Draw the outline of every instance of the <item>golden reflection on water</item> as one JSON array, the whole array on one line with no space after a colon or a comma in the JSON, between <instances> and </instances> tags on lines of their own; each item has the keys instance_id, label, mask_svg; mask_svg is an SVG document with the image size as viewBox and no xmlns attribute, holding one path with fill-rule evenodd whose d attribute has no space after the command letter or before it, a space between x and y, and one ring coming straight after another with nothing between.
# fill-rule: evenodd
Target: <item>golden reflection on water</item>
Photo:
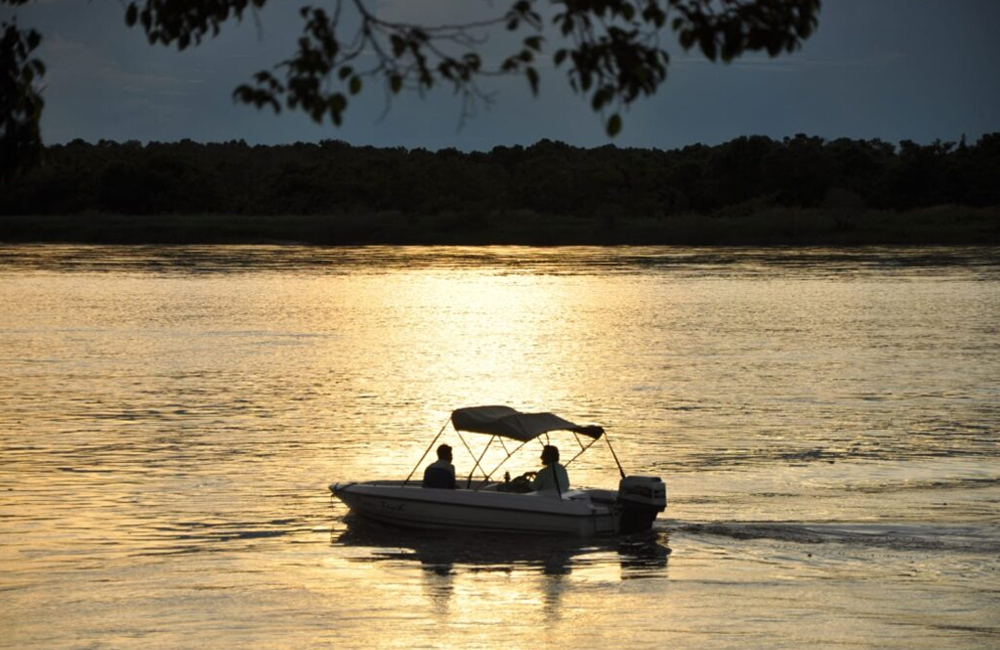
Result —
<instances>
[{"instance_id":1,"label":"golden reflection on water","mask_svg":"<svg viewBox=\"0 0 1000 650\"><path fill-rule=\"evenodd\" d=\"M665 249L391 249L172 248L152 249L0 248L0 513L4 531L0 543L0 644L18 648L248 646L259 648L348 647L819 647L978 648L994 637L997 491L999 264L981 250L975 264L915 263L935 256L921 251L718 252ZM627 471L666 477L671 501L651 546L639 548L472 537L457 540L359 529L325 490L330 481L405 477L455 407L489 403L557 412L574 421L606 425ZM618 474L607 448L600 443L569 468L573 483L614 487ZM512 473L538 468L538 447L529 446L512 462ZM445 432L463 476L472 466L453 432ZM578 443L566 435L556 440L566 455ZM490 469L502 452L495 446L483 464ZM476 455L487 441L471 436Z\"/></svg>"},{"instance_id":2,"label":"golden reflection on water","mask_svg":"<svg viewBox=\"0 0 1000 650\"><path fill-rule=\"evenodd\" d=\"M334 340L349 337L353 345L349 355L365 352L350 362L363 367L363 377L372 383L372 397L381 392L400 404L400 413L387 413L384 421L377 423L388 439L378 452L383 461L373 478L389 478L417 460L432 436L446 421L453 407L481 404L514 404L524 410L570 409L566 416L590 423L601 415L582 388L602 379L594 376L592 335L579 336L606 297L590 290L589 282L568 284L553 277L460 271L411 273L404 283L380 275L347 281L353 286L336 297L338 325L344 325L343 314L363 309L364 316L357 316L357 331L331 331ZM324 286L316 285L303 299L322 308L332 302ZM345 352L341 344L328 346L326 362L333 368L343 364ZM491 446L483 465L494 468L503 455L500 447ZM537 450L526 450L521 471L537 468ZM464 450L465 445L448 429L442 441ZM467 440L477 458L487 441L473 438ZM613 460L599 456L601 468L608 469ZM379 468L392 469L394 474L378 475ZM561 442L579 448L571 436ZM582 397L584 402L578 407L567 406ZM613 334L595 329L593 336ZM577 465L586 468L586 456ZM428 401L427 393L438 396Z\"/></svg>"}]
</instances>

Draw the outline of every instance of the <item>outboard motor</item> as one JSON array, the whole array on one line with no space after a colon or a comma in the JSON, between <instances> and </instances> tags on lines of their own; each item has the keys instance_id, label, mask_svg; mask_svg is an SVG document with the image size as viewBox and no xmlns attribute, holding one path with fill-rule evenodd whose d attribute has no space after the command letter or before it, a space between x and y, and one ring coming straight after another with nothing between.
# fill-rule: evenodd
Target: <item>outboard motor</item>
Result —
<instances>
[{"instance_id":1,"label":"outboard motor","mask_svg":"<svg viewBox=\"0 0 1000 650\"><path fill-rule=\"evenodd\" d=\"M621 479L619 486L617 501L621 510L620 533L627 534L649 530L658 514L664 511L666 506L666 486L659 477L639 476L628 476Z\"/></svg>"}]
</instances>

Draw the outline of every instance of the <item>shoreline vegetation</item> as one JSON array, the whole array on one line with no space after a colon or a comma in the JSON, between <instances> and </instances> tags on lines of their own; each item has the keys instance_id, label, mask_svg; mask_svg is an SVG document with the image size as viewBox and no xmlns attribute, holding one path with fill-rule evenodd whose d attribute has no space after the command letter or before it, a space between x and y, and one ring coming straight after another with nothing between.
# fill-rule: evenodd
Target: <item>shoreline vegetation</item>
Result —
<instances>
[{"instance_id":1,"label":"shoreline vegetation","mask_svg":"<svg viewBox=\"0 0 1000 650\"><path fill-rule=\"evenodd\" d=\"M676 150L624 149L609 145L588 150L545 139L528 147L496 147L489 152L359 147L338 140L270 146L227 143L72 142L45 148L42 166L0 187L0 243L203 244L279 243L325 245L405 244L640 245L775 245L808 246L1000 244L1000 133L982 135L978 142L888 143L878 140L825 139L803 135L777 140L761 136L741 137L717 146L693 145Z\"/></svg>"},{"instance_id":2,"label":"shoreline vegetation","mask_svg":"<svg viewBox=\"0 0 1000 650\"><path fill-rule=\"evenodd\" d=\"M902 212L865 210L853 212L832 209L776 208L747 214L711 215L685 214L655 219L626 217L600 220L538 214L530 211L501 214L471 214L453 213L419 216L388 212L365 215L218 215L214 214L130 215L95 213L67 215L28 215L0 216L0 242L144 245L171 244L405 245L518 245L541 246L580 245L807 246L911 245L1000 245L1000 207L979 208L941 206Z\"/></svg>"}]
</instances>

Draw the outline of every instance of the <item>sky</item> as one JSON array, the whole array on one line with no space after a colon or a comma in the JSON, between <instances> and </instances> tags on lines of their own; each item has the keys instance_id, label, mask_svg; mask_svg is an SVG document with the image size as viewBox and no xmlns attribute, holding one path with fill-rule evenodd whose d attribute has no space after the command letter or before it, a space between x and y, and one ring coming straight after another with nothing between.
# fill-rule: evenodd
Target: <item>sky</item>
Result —
<instances>
[{"instance_id":1,"label":"sky","mask_svg":"<svg viewBox=\"0 0 1000 650\"><path fill-rule=\"evenodd\" d=\"M149 45L141 31L124 26L125 3L118 0L40 0L25 7L0 7L0 17L40 31L44 39L38 53L49 69L44 79L42 137L50 145L75 139L221 142L240 139L257 145L340 139L355 145L437 149L488 150L496 146L529 145L545 137L585 148L606 145L671 149L696 143L717 144L744 135L876 138L895 143L907 139L922 143L975 139L1000 127L1000 0L824 0L817 31L798 52L773 58L753 54L730 64L710 63L695 51L684 52L669 31L663 36L671 61L667 80L654 97L636 102L624 115L624 129L611 139L587 100L569 90L564 69L556 69L547 56L540 61L541 91L533 98L523 77L489 80L489 90L495 92L494 105L462 123L460 101L446 88L423 96L395 97L388 108L381 89L366 92L348 107L343 127L316 124L298 112L284 111L279 115L232 102L232 89L291 55L302 27L294 1L274 0L258 16L227 24L220 35L186 51ZM509 6L506 0L370 0L384 15L435 24L493 15ZM483 46L486 54L505 51L502 33ZM550 28L548 53L559 47Z\"/></svg>"}]
</instances>

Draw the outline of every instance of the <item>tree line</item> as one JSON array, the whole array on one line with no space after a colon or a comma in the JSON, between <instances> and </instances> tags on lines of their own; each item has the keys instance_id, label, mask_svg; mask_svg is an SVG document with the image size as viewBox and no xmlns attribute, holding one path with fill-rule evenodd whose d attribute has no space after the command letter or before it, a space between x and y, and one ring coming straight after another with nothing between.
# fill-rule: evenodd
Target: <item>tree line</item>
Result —
<instances>
[{"instance_id":1,"label":"tree line","mask_svg":"<svg viewBox=\"0 0 1000 650\"><path fill-rule=\"evenodd\" d=\"M937 141L924 145L905 140L897 146L880 140L824 139L800 134L780 140L762 136L741 137L715 146L698 144L672 150L615 147L581 148L545 139L531 146L499 146L487 152L354 146L339 140L269 146L233 141L225 143L106 141L91 144L81 140L45 147L42 165L4 187L0 202L0 215L65 215L88 213L135 215L207 214L244 215L357 215L384 213L413 216L502 214L517 211L581 219L666 218L676 215L737 215L776 206L807 208L909 210L938 205L982 207L1000 205L1000 133L992 133L974 143Z\"/></svg>"}]
</instances>

